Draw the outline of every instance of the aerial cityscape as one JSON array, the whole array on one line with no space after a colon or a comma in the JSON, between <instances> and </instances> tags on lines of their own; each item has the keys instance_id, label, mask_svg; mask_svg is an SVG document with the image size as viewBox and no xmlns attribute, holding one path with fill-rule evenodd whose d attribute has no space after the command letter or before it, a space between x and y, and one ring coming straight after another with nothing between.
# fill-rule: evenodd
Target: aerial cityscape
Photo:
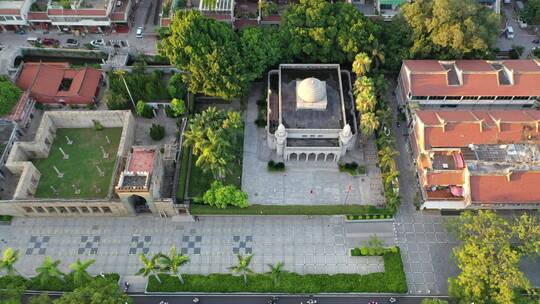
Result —
<instances>
[{"instance_id":1,"label":"aerial cityscape","mask_svg":"<svg viewBox=\"0 0 540 304\"><path fill-rule=\"evenodd\" d=\"M0 0L0 304L383 304L540 304L540 194L533 189L540 186L540 0Z\"/></svg>"}]
</instances>

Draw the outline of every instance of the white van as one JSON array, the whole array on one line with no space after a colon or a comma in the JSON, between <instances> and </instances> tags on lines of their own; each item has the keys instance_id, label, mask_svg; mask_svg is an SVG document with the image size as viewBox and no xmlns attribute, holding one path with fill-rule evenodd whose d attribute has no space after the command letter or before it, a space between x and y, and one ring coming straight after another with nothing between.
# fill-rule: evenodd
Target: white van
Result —
<instances>
[{"instance_id":1,"label":"white van","mask_svg":"<svg viewBox=\"0 0 540 304\"><path fill-rule=\"evenodd\" d=\"M28 37L27 40L28 43L32 45L35 45L41 43L41 39L36 37Z\"/></svg>"},{"instance_id":2,"label":"white van","mask_svg":"<svg viewBox=\"0 0 540 304\"><path fill-rule=\"evenodd\" d=\"M506 30L506 35L507 39L513 39L514 37L514 31L512 26L508 26Z\"/></svg>"}]
</instances>

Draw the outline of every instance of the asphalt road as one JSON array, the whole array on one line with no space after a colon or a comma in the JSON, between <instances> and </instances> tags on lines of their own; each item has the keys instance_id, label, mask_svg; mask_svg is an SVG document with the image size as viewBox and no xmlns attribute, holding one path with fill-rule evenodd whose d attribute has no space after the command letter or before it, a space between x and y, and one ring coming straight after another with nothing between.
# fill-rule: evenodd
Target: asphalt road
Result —
<instances>
[{"instance_id":1,"label":"asphalt road","mask_svg":"<svg viewBox=\"0 0 540 304\"><path fill-rule=\"evenodd\" d=\"M213 295L209 296L191 295L153 295L133 294L132 297L134 300L135 304L193 304L194 296L199 298L199 304L267 304L271 296L237 295ZM316 304L369 304L371 300L378 304L384 304L389 303L389 296L382 297L378 296L315 296ZM277 304L306 304L310 297L302 296L288 296L278 296ZM424 297L407 296L405 297L396 297L398 304L419 304ZM27 303L30 296L26 294L23 303ZM59 296L50 296L56 298Z\"/></svg>"}]
</instances>

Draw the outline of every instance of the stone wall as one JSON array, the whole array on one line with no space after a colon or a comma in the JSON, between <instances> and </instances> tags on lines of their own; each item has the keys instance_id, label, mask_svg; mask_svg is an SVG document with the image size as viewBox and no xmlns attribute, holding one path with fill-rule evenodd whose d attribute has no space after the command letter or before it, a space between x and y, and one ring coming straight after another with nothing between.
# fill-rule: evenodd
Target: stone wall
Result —
<instances>
[{"instance_id":1,"label":"stone wall","mask_svg":"<svg viewBox=\"0 0 540 304\"><path fill-rule=\"evenodd\" d=\"M132 214L132 211L128 209L119 201L100 200L75 200L45 199L39 200L18 200L4 201L0 202L0 214L5 214L7 215L32 217L63 216L127 216Z\"/></svg>"},{"instance_id":2,"label":"stone wall","mask_svg":"<svg viewBox=\"0 0 540 304\"><path fill-rule=\"evenodd\" d=\"M41 175L30 161L35 158L46 158L49 152L56 135L57 128L94 128L94 121L99 121L105 128L121 127L122 131L117 156L122 157L126 156L134 140L135 132L135 120L130 111L48 111L44 113L34 140L30 142L19 142L15 143L9 155L5 166L13 174L21 177L17 185L13 198L14 200L20 199L31 198L35 192Z\"/></svg>"}]
</instances>

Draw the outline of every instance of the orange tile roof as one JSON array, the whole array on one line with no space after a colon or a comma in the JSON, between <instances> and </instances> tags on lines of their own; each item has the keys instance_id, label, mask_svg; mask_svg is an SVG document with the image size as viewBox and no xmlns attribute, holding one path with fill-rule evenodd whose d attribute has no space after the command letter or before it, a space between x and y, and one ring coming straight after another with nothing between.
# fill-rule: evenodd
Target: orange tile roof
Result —
<instances>
[{"instance_id":1,"label":"orange tile roof","mask_svg":"<svg viewBox=\"0 0 540 304\"><path fill-rule=\"evenodd\" d=\"M438 60L405 60L403 64L410 72L410 81L404 81L407 87L403 90L417 96L540 96L540 63L532 59L529 60L512 60L496 61L501 63L507 68L513 72L514 83L511 85L500 85L498 79L498 73L487 61L481 60L456 60L455 64L457 68L463 71L463 80L461 85L448 85L447 76L445 69ZM401 78L409 78L402 73Z\"/></svg>"},{"instance_id":2,"label":"orange tile roof","mask_svg":"<svg viewBox=\"0 0 540 304\"><path fill-rule=\"evenodd\" d=\"M463 185L464 181L463 171L428 171L427 176L427 182L426 186L434 186L441 185L439 186L456 185Z\"/></svg>"},{"instance_id":3,"label":"orange tile roof","mask_svg":"<svg viewBox=\"0 0 540 304\"><path fill-rule=\"evenodd\" d=\"M461 110L448 111L442 110L422 110L416 112L417 119L424 124L424 149L428 149L438 147L466 147L470 144L490 144L513 143L532 141L540 143L540 111L532 110L521 110L487 111L471 110L473 111Z\"/></svg>"},{"instance_id":4,"label":"orange tile roof","mask_svg":"<svg viewBox=\"0 0 540 304\"><path fill-rule=\"evenodd\" d=\"M540 172L534 171L526 172L512 172L509 181L506 175L470 176L471 198L473 202L482 203L533 203L540 202L540 192L535 190L540 184Z\"/></svg>"},{"instance_id":5,"label":"orange tile roof","mask_svg":"<svg viewBox=\"0 0 540 304\"><path fill-rule=\"evenodd\" d=\"M38 102L47 103L54 103L58 102L84 104L93 102L99 87L99 82L101 78L101 71L96 69L87 67L79 69L70 69L68 63L25 63L21 73L17 81L17 85L24 91L28 90ZM73 79L68 91L60 91L59 88L64 78L68 78Z\"/></svg>"},{"instance_id":6,"label":"orange tile roof","mask_svg":"<svg viewBox=\"0 0 540 304\"><path fill-rule=\"evenodd\" d=\"M107 16L107 11L104 9L49 9L48 11L48 15L60 15L79 16Z\"/></svg>"}]
</instances>

